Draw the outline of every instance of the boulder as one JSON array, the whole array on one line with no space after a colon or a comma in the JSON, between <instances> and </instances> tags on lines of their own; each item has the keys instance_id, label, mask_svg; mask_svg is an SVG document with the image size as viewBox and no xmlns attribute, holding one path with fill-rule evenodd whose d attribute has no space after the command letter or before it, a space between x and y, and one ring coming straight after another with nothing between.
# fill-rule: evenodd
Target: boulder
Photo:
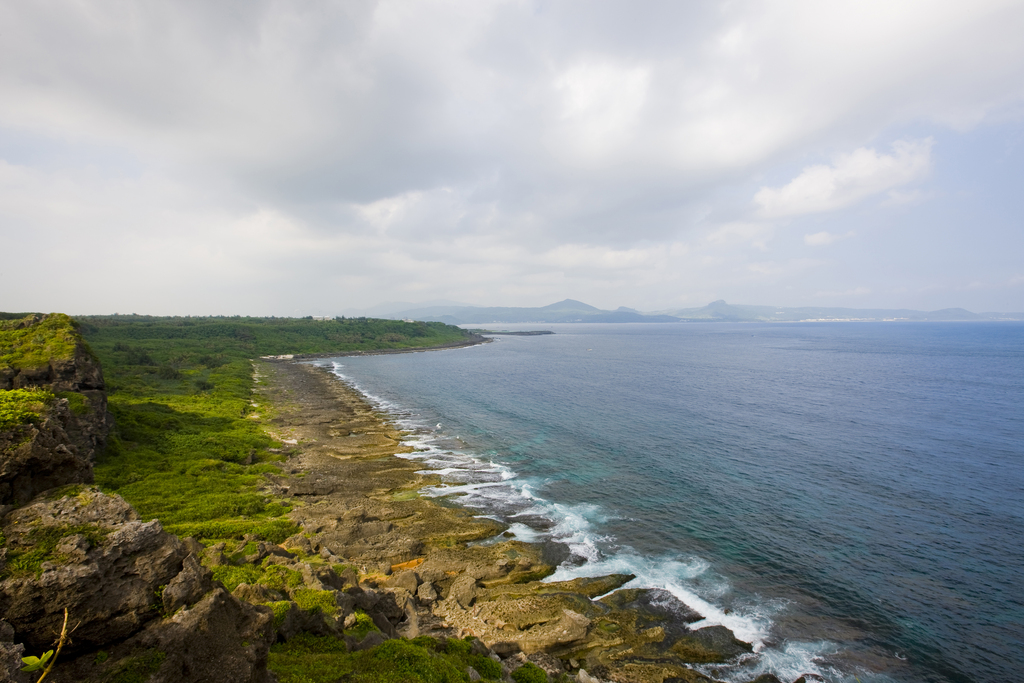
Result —
<instances>
[{"instance_id":1,"label":"boulder","mask_svg":"<svg viewBox=\"0 0 1024 683\"><path fill-rule=\"evenodd\" d=\"M448 599L456 601L463 609L469 609L477 595L476 579L470 575L463 574L456 578L449 591Z\"/></svg>"},{"instance_id":2,"label":"boulder","mask_svg":"<svg viewBox=\"0 0 1024 683\"><path fill-rule=\"evenodd\" d=\"M391 575L385 582L385 586L396 588L403 588L413 595L417 592L419 581L414 571L399 571Z\"/></svg>"},{"instance_id":3,"label":"boulder","mask_svg":"<svg viewBox=\"0 0 1024 683\"><path fill-rule=\"evenodd\" d=\"M438 597L438 595L432 583L428 582L423 582L417 589L416 594L419 601L425 605L429 605L436 601Z\"/></svg>"},{"instance_id":4,"label":"boulder","mask_svg":"<svg viewBox=\"0 0 1024 683\"><path fill-rule=\"evenodd\" d=\"M158 587L168 585L181 573L186 553L181 541L165 532L157 521L139 522L136 512L118 496L110 496L91 488L56 500L40 498L3 518L3 532L8 541L8 559L43 553L39 577L30 569L12 572L0 585L0 612L16 631L15 641L24 643L30 652L48 650L63 621L63 611L66 607L77 626L72 643L64 649L68 654L102 647L128 638L161 613L156 594Z\"/></svg>"},{"instance_id":5,"label":"boulder","mask_svg":"<svg viewBox=\"0 0 1024 683\"><path fill-rule=\"evenodd\" d=\"M751 644L738 640L727 627L720 625L706 627L692 631L691 637L705 648L719 653L727 659L750 652L754 649Z\"/></svg>"}]
</instances>

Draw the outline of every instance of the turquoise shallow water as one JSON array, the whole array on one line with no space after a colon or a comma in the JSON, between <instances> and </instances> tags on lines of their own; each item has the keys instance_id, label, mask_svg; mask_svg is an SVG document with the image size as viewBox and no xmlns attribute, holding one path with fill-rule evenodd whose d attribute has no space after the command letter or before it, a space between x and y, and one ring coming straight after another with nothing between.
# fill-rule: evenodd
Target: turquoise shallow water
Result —
<instances>
[{"instance_id":1,"label":"turquoise shallow water","mask_svg":"<svg viewBox=\"0 0 1024 683\"><path fill-rule=\"evenodd\" d=\"M626 571L638 574L637 585L662 588L758 646L758 654L740 665L707 670L723 680L746 680L766 670L787 681L810 671L833 681L1021 681L1024 625L1024 324L825 324L747 324L549 325L555 336L500 338L496 343L454 351L339 359L324 362L371 396L408 428L424 467L442 471L446 485L432 495L448 495L510 523L521 538L556 539L572 551L556 577Z\"/></svg>"}]
</instances>

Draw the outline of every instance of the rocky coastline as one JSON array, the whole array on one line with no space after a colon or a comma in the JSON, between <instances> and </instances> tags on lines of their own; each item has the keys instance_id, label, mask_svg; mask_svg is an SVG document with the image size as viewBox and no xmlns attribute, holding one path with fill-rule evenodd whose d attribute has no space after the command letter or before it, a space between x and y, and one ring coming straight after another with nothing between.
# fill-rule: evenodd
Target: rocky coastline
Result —
<instances>
[{"instance_id":1,"label":"rocky coastline","mask_svg":"<svg viewBox=\"0 0 1024 683\"><path fill-rule=\"evenodd\" d=\"M713 681L694 667L747 656L752 648L721 626L693 628L702 617L663 591L621 588L634 577L617 575L544 583L568 552L562 545L521 542L496 520L477 517L456 503L423 498L417 492L440 479L398 455L407 451L402 433L360 395L324 369L294 357L256 360L252 414L247 414L284 445L273 454L281 460L264 479L263 495L290 503L296 531L278 544L256 537L205 543L167 533L158 520L145 520L122 498L92 486L92 466L110 427L102 371L79 337L64 357L39 368L4 372L2 389L43 388L56 396L36 421L0 435L0 533L0 682L28 683L38 676L21 671L23 657L53 649L65 609L71 616L70 635L47 681L109 683L231 681L265 683L276 680L274 648L312 635L339 644L340 652L373 654L392 641L461 655L457 680L668 683ZM767 674L756 683L779 683Z\"/></svg>"},{"instance_id":2,"label":"rocky coastline","mask_svg":"<svg viewBox=\"0 0 1024 683\"><path fill-rule=\"evenodd\" d=\"M436 475L420 474L420 464L394 456L407 450L400 433L359 394L319 366L291 361L264 362L260 369L262 398L278 408L269 425L289 447L285 473L270 482L274 492L303 501L292 514L305 533L284 542L339 565L356 565L361 587L387 594L402 615L380 630L383 634L411 638L424 634L445 638L475 637L509 672L528 660L546 671L551 680L665 682L713 680L690 666L724 662L749 654L752 648L721 626L690 629L701 617L664 591L620 588L635 577L616 575L553 583L542 582L566 556L563 546L524 543L511 536L503 525L453 505L419 497L418 490L440 481ZM757 683L771 683L776 677L765 675Z\"/></svg>"}]
</instances>

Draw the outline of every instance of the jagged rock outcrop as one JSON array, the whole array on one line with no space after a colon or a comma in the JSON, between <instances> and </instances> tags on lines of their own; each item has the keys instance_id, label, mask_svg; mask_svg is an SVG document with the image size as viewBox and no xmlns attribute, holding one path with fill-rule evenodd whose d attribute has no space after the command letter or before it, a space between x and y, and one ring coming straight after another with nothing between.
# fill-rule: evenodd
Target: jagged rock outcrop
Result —
<instances>
[{"instance_id":1,"label":"jagged rock outcrop","mask_svg":"<svg viewBox=\"0 0 1024 683\"><path fill-rule=\"evenodd\" d=\"M17 642L24 643L31 652L48 650L60 628L65 607L77 628L67 654L101 648L128 638L160 614L157 589L172 582L182 570L187 551L178 538L164 532L158 521L142 522L135 511L119 496L108 496L89 486L79 492L53 499L42 497L8 514L3 520L3 533L7 540L5 577L0 583L0 611L15 630Z\"/></svg>"},{"instance_id":2,"label":"jagged rock outcrop","mask_svg":"<svg viewBox=\"0 0 1024 683\"><path fill-rule=\"evenodd\" d=\"M172 617L150 621L138 634L103 651L103 657L92 653L58 665L52 676L54 683L98 683L113 680L144 680L150 683L220 683L227 681L242 683L271 683L275 680L266 668L269 649L274 640L271 609L256 607L234 598L221 587L216 587L195 604L177 611Z\"/></svg>"},{"instance_id":3,"label":"jagged rock outcrop","mask_svg":"<svg viewBox=\"0 0 1024 683\"><path fill-rule=\"evenodd\" d=\"M43 495L0 519L7 543L0 575L0 612L6 621L0 624L0 680L21 680L12 672L3 677L3 666L14 667L15 658L51 649L67 607L73 634L50 678L56 682L106 681L124 674L135 681L203 683L228 680L250 683L268 683L273 680L265 670L269 648L276 638L271 609L237 599L216 582L194 554L198 545L166 533L158 521L141 522L136 511L119 496L106 495L93 487L83 487L58 495Z\"/></svg>"},{"instance_id":4,"label":"jagged rock outcrop","mask_svg":"<svg viewBox=\"0 0 1024 683\"><path fill-rule=\"evenodd\" d=\"M6 432L0 432L0 506L25 504L38 494L49 489L73 483L91 483L93 479L91 451L83 451L67 430L75 431L77 421L68 407L68 399L58 399L47 407L38 424L27 424Z\"/></svg>"},{"instance_id":5,"label":"jagged rock outcrop","mask_svg":"<svg viewBox=\"0 0 1024 683\"><path fill-rule=\"evenodd\" d=\"M101 367L78 332L76 324L66 314L31 315L20 320L4 322L0 328L0 391L16 389L46 389L55 395L35 422L0 431L0 506L24 504L42 491L69 483L92 483L92 464L105 443L111 423Z\"/></svg>"}]
</instances>

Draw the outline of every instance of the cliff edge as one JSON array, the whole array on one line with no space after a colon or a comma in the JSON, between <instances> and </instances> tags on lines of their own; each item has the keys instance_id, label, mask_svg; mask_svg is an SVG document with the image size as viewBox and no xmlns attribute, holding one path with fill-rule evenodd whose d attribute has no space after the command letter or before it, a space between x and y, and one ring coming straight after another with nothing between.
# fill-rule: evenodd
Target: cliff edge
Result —
<instances>
[{"instance_id":1,"label":"cliff edge","mask_svg":"<svg viewBox=\"0 0 1024 683\"><path fill-rule=\"evenodd\" d=\"M0 513L12 506L25 504L40 492L62 485L92 482L92 468L96 455L104 446L110 425L102 370L70 317L62 314L28 315L22 319L0 321Z\"/></svg>"}]
</instances>

